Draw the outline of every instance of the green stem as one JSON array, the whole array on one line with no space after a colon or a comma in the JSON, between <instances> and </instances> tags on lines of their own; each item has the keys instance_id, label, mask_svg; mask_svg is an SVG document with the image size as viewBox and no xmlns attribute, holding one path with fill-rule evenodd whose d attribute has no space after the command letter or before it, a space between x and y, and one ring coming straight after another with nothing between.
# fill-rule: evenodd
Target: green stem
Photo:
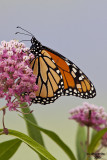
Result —
<instances>
[{"instance_id":1,"label":"green stem","mask_svg":"<svg viewBox=\"0 0 107 160\"><path fill-rule=\"evenodd\" d=\"M6 108L7 108L7 106L3 106L5 107L0 108L0 111Z\"/></svg>"},{"instance_id":2,"label":"green stem","mask_svg":"<svg viewBox=\"0 0 107 160\"><path fill-rule=\"evenodd\" d=\"M89 140L89 136L90 128L88 125L87 130L87 153L88 153ZM89 160L89 156L87 155L87 160Z\"/></svg>"}]
</instances>

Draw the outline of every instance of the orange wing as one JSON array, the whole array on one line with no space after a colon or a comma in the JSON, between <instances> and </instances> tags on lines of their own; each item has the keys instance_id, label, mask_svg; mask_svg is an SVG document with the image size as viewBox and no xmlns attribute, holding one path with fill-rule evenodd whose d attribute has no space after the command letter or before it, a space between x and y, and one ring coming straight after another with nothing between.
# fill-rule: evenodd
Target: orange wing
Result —
<instances>
[{"instance_id":1,"label":"orange wing","mask_svg":"<svg viewBox=\"0 0 107 160\"><path fill-rule=\"evenodd\" d=\"M37 80L36 83L38 84L39 88L39 89L36 93L35 92L36 96L33 100L32 98L32 102L36 103L47 104L54 102L56 99L62 95L68 95L66 96L72 95L77 96L83 98L93 98L96 94L95 88L94 87L92 83L87 77L76 65L66 58L57 52L44 46L34 37L32 37L31 42L32 44L30 48L31 54L32 52L35 56L35 57L31 63L31 67L33 71L33 73L37 76Z\"/></svg>"},{"instance_id":2,"label":"orange wing","mask_svg":"<svg viewBox=\"0 0 107 160\"><path fill-rule=\"evenodd\" d=\"M32 101L34 103L48 104L54 102L57 98L61 96L63 91L64 85L63 81L62 76L57 66L54 61L53 61L51 57L47 52L43 50L41 53L41 56L40 56L32 61L31 64L30 64L33 71L33 74L37 76L37 80L36 82L39 87L39 90L35 92L36 96Z\"/></svg>"},{"instance_id":3,"label":"orange wing","mask_svg":"<svg viewBox=\"0 0 107 160\"><path fill-rule=\"evenodd\" d=\"M95 88L94 87L92 83L91 82L83 72L74 64L69 60L60 54L46 47L44 47L44 49L51 57L54 61L58 68L61 73L63 79L64 85L64 89L62 95L68 95L66 96L72 95L77 96L79 97L88 99L89 98L93 98L96 94Z\"/></svg>"},{"instance_id":4,"label":"orange wing","mask_svg":"<svg viewBox=\"0 0 107 160\"><path fill-rule=\"evenodd\" d=\"M66 96L72 95L77 96L83 98L91 98L95 96L96 94L95 88L91 82L81 70L74 64L63 56L56 52L45 47L41 52L41 55L34 59L31 63L31 67L33 71L34 74L37 75L37 83L39 87L39 90L34 94L36 94L36 98L33 99L32 102L35 103L47 104L52 103L59 97L62 95L68 95Z\"/></svg>"}]
</instances>

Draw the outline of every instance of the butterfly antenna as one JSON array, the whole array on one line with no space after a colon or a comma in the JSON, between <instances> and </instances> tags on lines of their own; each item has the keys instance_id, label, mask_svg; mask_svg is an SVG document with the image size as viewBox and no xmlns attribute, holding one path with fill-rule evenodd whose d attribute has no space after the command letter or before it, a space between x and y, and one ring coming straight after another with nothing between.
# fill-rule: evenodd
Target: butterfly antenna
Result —
<instances>
[{"instance_id":1,"label":"butterfly antenna","mask_svg":"<svg viewBox=\"0 0 107 160\"><path fill-rule=\"evenodd\" d=\"M30 35L25 33L17 32L14 34L24 34L22 35L32 36Z\"/></svg>"},{"instance_id":2,"label":"butterfly antenna","mask_svg":"<svg viewBox=\"0 0 107 160\"><path fill-rule=\"evenodd\" d=\"M19 28L24 31L28 33L32 36L34 37L34 35L28 31L19 26L15 27L18 28Z\"/></svg>"}]
</instances>

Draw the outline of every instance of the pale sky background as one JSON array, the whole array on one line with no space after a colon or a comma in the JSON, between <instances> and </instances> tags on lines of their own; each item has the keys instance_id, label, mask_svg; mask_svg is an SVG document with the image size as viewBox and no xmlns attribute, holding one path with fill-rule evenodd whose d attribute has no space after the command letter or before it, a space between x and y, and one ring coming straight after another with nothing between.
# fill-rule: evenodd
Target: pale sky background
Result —
<instances>
[{"instance_id":1,"label":"pale sky background","mask_svg":"<svg viewBox=\"0 0 107 160\"><path fill-rule=\"evenodd\" d=\"M44 106L39 104L35 104L31 107L34 111L34 115L35 115L40 126L55 131L73 150L75 153L75 145L76 123L73 121L68 120L69 115L68 112L70 109L79 105L86 101L90 103L93 103L99 106L104 106L107 111L107 73L107 0L52 0L32 0L28 1L24 0L17 0L19 1L11 0L8 1L4 0L0 0L0 41L4 40L8 41L12 39L17 39L21 40L25 39L29 39L29 37L22 35L16 35L13 33L17 32L16 26L21 26L34 34L37 39L44 45L53 49L57 51L68 58L78 66L89 78L94 84L97 92L97 96L93 99L86 100L78 98L73 96L65 97L61 97L52 104ZM19 117L17 113L7 111L6 120L5 118L6 127L27 133L25 125L23 120ZM12 160L26 159L27 160L39 160L38 156L25 145L23 144L21 148L18 151L11 159ZM46 145L48 150L55 156L57 160L69 160L69 158L50 140L44 135ZM0 100L0 107L5 105L5 101ZM4 136L0 137L0 141L4 140L9 137ZM25 45L30 46L30 42L26 42ZM2 127L0 124L0 128Z\"/></svg>"}]
</instances>

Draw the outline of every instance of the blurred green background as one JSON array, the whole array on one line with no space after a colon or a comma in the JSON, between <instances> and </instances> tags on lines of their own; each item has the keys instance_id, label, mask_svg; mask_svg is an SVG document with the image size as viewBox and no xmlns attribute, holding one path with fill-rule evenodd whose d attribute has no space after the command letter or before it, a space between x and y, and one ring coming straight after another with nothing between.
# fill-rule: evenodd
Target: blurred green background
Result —
<instances>
[{"instance_id":1,"label":"blurred green background","mask_svg":"<svg viewBox=\"0 0 107 160\"><path fill-rule=\"evenodd\" d=\"M4 0L0 0L0 41L4 40L8 41L12 39L18 39L20 40L29 39L29 37L22 35L16 35L13 33L17 32L16 26L21 26L26 29L32 32L39 41L44 45L53 49L57 51L68 58L76 64L91 80L94 84L97 91L97 96L93 99L86 100L88 102L96 104L96 105L105 107L106 111L107 91L107 0L52 0L32 0L28 1L22 0L10 0L8 1ZM33 104L31 108L34 110L34 114L40 126L54 131L61 137L66 144L71 147L75 153L75 137L77 128L77 124L73 121L68 120L69 115L68 111L72 108L82 104L85 100L73 96L67 97L61 97L52 104L47 105L43 106L39 104ZM10 112L7 110L5 121L6 127L26 133L26 127L23 119L20 118L16 112ZM24 144L22 144L18 151L10 160L17 160L21 159L25 160L39 160L38 156L30 149ZM50 139L43 135L47 149L51 153L55 156L57 160L70 160L55 143L50 140ZM0 136L0 142L13 137L6 136ZM4 106L6 102L4 100L0 100L0 107ZM25 45L30 46L30 42L26 42ZM0 113L0 121L2 117L2 113ZM0 122L0 128L2 128L2 124Z\"/></svg>"}]
</instances>

